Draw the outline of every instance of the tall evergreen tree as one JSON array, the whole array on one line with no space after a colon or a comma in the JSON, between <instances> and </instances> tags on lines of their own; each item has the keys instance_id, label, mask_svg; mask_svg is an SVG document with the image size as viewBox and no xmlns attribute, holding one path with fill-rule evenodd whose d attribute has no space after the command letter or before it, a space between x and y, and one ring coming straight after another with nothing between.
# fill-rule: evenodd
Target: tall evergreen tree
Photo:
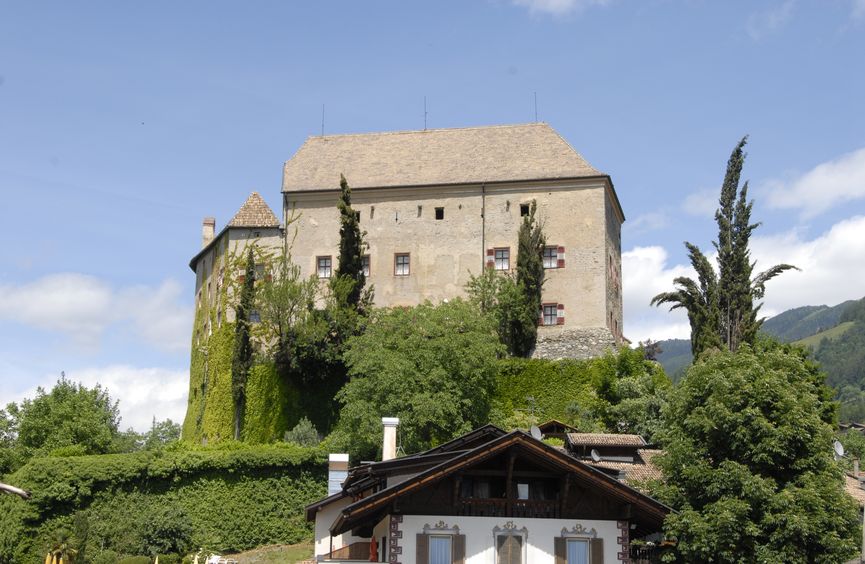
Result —
<instances>
[{"instance_id":1,"label":"tall evergreen tree","mask_svg":"<svg viewBox=\"0 0 865 564\"><path fill-rule=\"evenodd\" d=\"M542 295L542 288L544 280L543 252L546 242L542 227L536 216L537 202L533 200L529 207L529 213L525 216L519 230L516 273L516 282L525 295L525 314L513 317L513 353L519 356L528 356L534 347L537 339L537 323L541 313Z\"/></svg>"},{"instance_id":2,"label":"tall evergreen tree","mask_svg":"<svg viewBox=\"0 0 865 564\"><path fill-rule=\"evenodd\" d=\"M341 173L340 180L340 186L341 192L338 207L340 214L340 245L335 279L340 278L352 280L352 285L346 297L347 305L357 308L365 298L363 290L365 283L362 260L364 247L363 234L360 228L359 213L353 210L351 203L351 190L345 177Z\"/></svg>"},{"instance_id":3,"label":"tall evergreen tree","mask_svg":"<svg viewBox=\"0 0 865 564\"><path fill-rule=\"evenodd\" d=\"M754 263L751 259L749 245L750 236L760 223L751 224L750 219L753 202L747 199L748 185L747 181L739 190L739 182L745 158L744 147L747 141L747 135L735 147L729 159L715 217L718 227L718 240L713 243L718 253L718 272L716 273L711 263L696 245L686 242L690 261L698 276L698 281L685 277L675 278L676 291L660 293L652 299L651 305L671 304L671 309L683 308L687 311L691 330L691 347L695 357L705 350L722 347L734 352L744 343L753 344L762 321L757 316L761 305L754 302L764 296L766 282L781 273L796 267L786 264L776 265L752 278Z\"/></svg>"},{"instance_id":4,"label":"tall evergreen tree","mask_svg":"<svg viewBox=\"0 0 865 564\"><path fill-rule=\"evenodd\" d=\"M255 279L255 260L252 247L249 247L245 270L245 277L241 287L239 300L235 312L235 330L231 372L232 382L232 396L234 407L234 439L240 441L245 410L246 398L246 384L253 360L253 351L250 333L250 316L254 307Z\"/></svg>"}]
</instances>

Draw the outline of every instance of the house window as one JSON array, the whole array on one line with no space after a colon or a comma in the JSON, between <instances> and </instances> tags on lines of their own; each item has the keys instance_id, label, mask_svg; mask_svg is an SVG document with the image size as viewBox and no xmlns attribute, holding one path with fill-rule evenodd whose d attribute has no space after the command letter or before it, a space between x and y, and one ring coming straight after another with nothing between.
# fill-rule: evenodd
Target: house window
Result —
<instances>
[{"instance_id":1,"label":"house window","mask_svg":"<svg viewBox=\"0 0 865 564\"><path fill-rule=\"evenodd\" d=\"M429 564L452 564L452 540L450 535L431 535L429 538Z\"/></svg>"},{"instance_id":2,"label":"house window","mask_svg":"<svg viewBox=\"0 0 865 564\"><path fill-rule=\"evenodd\" d=\"M558 317L557 304L544 304L543 307L543 322L542 320L543 325L556 325Z\"/></svg>"},{"instance_id":3,"label":"house window","mask_svg":"<svg viewBox=\"0 0 865 564\"><path fill-rule=\"evenodd\" d=\"M435 219L438 220L443 220L444 218L444 208L442 207L436 207L435 210Z\"/></svg>"},{"instance_id":4,"label":"house window","mask_svg":"<svg viewBox=\"0 0 865 564\"><path fill-rule=\"evenodd\" d=\"M571 539L567 539L567 554L567 564L589 564L589 544L588 540Z\"/></svg>"},{"instance_id":5,"label":"house window","mask_svg":"<svg viewBox=\"0 0 865 564\"><path fill-rule=\"evenodd\" d=\"M509 248L499 248L494 250L494 266L495 270L506 271L510 269L509 258Z\"/></svg>"},{"instance_id":6,"label":"house window","mask_svg":"<svg viewBox=\"0 0 865 564\"><path fill-rule=\"evenodd\" d=\"M523 548L523 537L518 535L505 534L496 536L496 564L522 564Z\"/></svg>"},{"instance_id":7,"label":"house window","mask_svg":"<svg viewBox=\"0 0 865 564\"><path fill-rule=\"evenodd\" d=\"M370 255L362 255L362 272L365 277L370 277Z\"/></svg>"},{"instance_id":8,"label":"house window","mask_svg":"<svg viewBox=\"0 0 865 564\"><path fill-rule=\"evenodd\" d=\"M543 248L543 267L546 269L553 269L558 268L558 258L557 247L553 246L548 246Z\"/></svg>"},{"instance_id":9,"label":"house window","mask_svg":"<svg viewBox=\"0 0 865 564\"><path fill-rule=\"evenodd\" d=\"M520 213L521 217L528 216L529 214L529 204L521 204L520 207Z\"/></svg>"},{"instance_id":10,"label":"house window","mask_svg":"<svg viewBox=\"0 0 865 564\"><path fill-rule=\"evenodd\" d=\"M317 258L317 270L318 278L323 279L328 279L332 277L332 256L321 256Z\"/></svg>"},{"instance_id":11,"label":"house window","mask_svg":"<svg viewBox=\"0 0 865 564\"><path fill-rule=\"evenodd\" d=\"M399 276L410 276L410 254L406 253L397 253L395 256L394 275Z\"/></svg>"},{"instance_id":12,"label":"house window","mask_svg":"<svg viewBox=\"0 0 865 564\"><path fill-rule=\"evenodd\" d=\"M251 310L249 314L249 321L252 323L260 323L261 320L259 311L257 310Z\"/></svg>"}]
</instances>

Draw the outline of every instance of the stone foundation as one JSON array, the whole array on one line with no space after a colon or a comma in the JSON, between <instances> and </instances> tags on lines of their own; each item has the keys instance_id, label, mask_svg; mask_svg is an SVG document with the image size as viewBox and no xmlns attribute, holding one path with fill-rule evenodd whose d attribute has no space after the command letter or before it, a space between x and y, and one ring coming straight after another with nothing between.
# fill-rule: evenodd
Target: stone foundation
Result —
<instances>
[{"instance_id":1,"label":"stone foundation","mask_svg":"<svg viewBox=\"0 0 865 564\"><path fill-rule=\"evenodd\" d=\"M531 358L538 358L555 360L564 358L577 359L587 359L602 356L608 351L615 351L619 346L611 331L606 327L590 327L558 331L539 328L537 344Z\"/></svg>"}]
</instances>

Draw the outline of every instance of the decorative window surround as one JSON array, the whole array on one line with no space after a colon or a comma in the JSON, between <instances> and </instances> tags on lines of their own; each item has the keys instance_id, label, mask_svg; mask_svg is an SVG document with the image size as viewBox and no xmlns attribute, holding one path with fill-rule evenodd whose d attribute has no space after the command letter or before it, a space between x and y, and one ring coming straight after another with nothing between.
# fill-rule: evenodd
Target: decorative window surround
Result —
<instances>
[{"instance_id":1,"label":"decorative window surround","mask_svg":"<svg viewBox=\"0 0 865 564\"><path fill-rule=\"evenodd\" d=\"M497 541L499 536L514 536L521 537L521 547L522 553L520 562L527 563L527 547L528 529L524 526L518 529L513 521L508 521L502 527L496 526L492 529L493 537L493 544L494 550L497 550L498 545ZM496 554L496 561L498 564L498 554Z\"/></svg>"}]
</instances>

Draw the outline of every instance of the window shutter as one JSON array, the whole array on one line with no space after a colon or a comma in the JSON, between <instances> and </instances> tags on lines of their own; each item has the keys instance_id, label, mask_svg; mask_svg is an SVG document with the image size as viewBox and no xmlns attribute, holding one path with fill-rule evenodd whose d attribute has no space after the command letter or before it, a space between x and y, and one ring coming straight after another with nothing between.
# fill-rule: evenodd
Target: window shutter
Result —
<instances>
[{"instance_id":1,"label":"window shutter","mask_svg":"<svg viewBox=\"0 0 865 564\"><path fill-rule=\"evenodd\" d=\"M489 269L490 268L494 267L494 249L487 249L486 252L486 265Z\"/></svg>"},{"instance_id":2,"label":"window shutter","mask_svg":"<svg viewBox=\"0 0 865 564\"><path fill-rule=\"evenodd\" d=\"M590 564L603 564L604 560L603 547L603 538L590 539Z\"/></svg>"},{"instance_id":3,"label":"window shutter","mask_svg":"<svg viewBox=\"0 0 865 564\"><path fill-rule=\"evenodd\" d=\"M566 538L562 537L554 537L554 544L555 564L567 564L567 549ZM600 562L603 563L602 559Z\"/></svg>"},{"instance_id":4,"label":"window shutter","mask_svg":"<svg viewBox=\"0 0 865 564\"><path fill-rule=\"evenodd\" d=\"M452 535L453 564L465 564L466 540L466 535Z\"/></svg>"},{"instance_id":5,"label":"window shutter","mask_svg":"<svg viewBox=\"0 0 865 564\"><path fill-rule=\"evenodd\" d=\"M565 249L562 245L557 248L557 268L565 268Z\"/></svg>"},{"instance_id":6,"label":"window shutter","mask_svg":"<svg viewBox=\"0 0 865 564\"><path fill-rule=\"evenodd\" d=\"M560 303L558 304L557 305L557 325L564 325L565 321L564 309L564 305Z\"/></svg>"},{"instance_id":7,"label":"window shutter","mask_svg":"<svg viewBox=\"0 0 865 564\"><path fill-rule=\"evenodd\" d=\"M238 282L242 284L245 282L245 274L242 274L238 276Z\"/></svg>"},{"instance_id":8,"label":"window shutter","mask_svg":"<svg viewBox=\"0 0 865 564\"><path fill-rule=\"evenodd\" d=\"M424 534L416 534L416 564L428 564L429 554L428 536Z\"/></svg>"}]
</instances>

